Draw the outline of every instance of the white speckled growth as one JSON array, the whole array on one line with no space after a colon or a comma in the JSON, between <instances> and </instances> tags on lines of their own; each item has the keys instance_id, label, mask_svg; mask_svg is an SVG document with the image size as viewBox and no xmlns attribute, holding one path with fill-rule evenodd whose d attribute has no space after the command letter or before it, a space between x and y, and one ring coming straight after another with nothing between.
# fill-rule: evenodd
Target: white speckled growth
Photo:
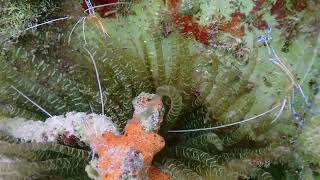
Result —
<instances>
[{"instance_id":1,"label":"white speckled growth","mask_svg":"<svg viewBox=\"0 0 320 180\"><path fill-rule=\"evenodd\" d=\"M151 94L143 92L132 101L132 102L134 109L134 116L138 116L145 130L150 131L157 131L159 128L163 118L163 107L161 99L161 97L155 94Z\"/></svg>"},{"instance_id":2,"label":"white speckled growth","mask_svg":"<svg viewBox=\"0 0 320 180\"><path fill-rule=\"evenodd\" d=\"M5 132L11 135L24 141L41 142L53 142L57 141L59 135L65 134L69 135L74 135L87 144L90 138L92 132L88 132L85 126L86 123L90 125L91 129L96 135L100 136L105 131L109 131L114 133L119 134L117 127L112 122L111 118L105 116L92 113L93 114L88 114L81 112L70 112L63 116L54 116L50 118L43 122L39 121L27 120L23 118L12 118L0 123L0 130Z\"/></svg>"},{"instance_id":3,"label":"white speckled growth","mask_svg":"<svg viewBox=\"0 0 320 180\"><path fill-rule=\"evenodd\" d=\"M132 102L134 109L134 114L136 115L141 113L147 110L149 106L149 105L148 101L152 100L155 96L157 96L156 94L152 94L143 92L138 95L140 96L135 97Z\"/></svg>"}]
</instances>

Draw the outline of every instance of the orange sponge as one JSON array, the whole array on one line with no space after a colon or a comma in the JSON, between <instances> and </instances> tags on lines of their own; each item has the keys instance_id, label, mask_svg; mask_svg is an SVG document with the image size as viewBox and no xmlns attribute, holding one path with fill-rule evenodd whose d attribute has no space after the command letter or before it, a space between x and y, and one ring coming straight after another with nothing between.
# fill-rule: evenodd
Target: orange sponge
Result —
<instances>
[{"instance_id":1,"label":"orange sponge","mask_svg":"<svg viewBox=\"0 0 320 180\"><path fill-rule=\"evenodd\" d=\"M161 169L153 167L150 167L149 172L148 170L149 180L168 180L170 179L170 175L169 174L162 171L161 170Z\"/></svg>"},{"instance_id":2,"label":"orange sponge","mask_svg":"<svg viewBox=\"0 0 320 180\"><path fill-rule=\"evenodd\" d=\"M98 168L103 180L136 179L145 179L149 177L149 179L169 179L169 175L161 171L160 169L150 168L154 155L160 151L165 146L165 142L163 138L155 132L162 121L163 116L161 99L157 98L151 98L154 100L149 100L146 105L146 109L134 115L133 119L128 122L123 135L117 135L111 132L106 132L100 137L96 137L92 144L91 144L96 154L99 156L98 161ZM150 121L153 125L151 126L145 124ZM158 121L158 125L154 123Z\"/></svg>"}]
</instances>

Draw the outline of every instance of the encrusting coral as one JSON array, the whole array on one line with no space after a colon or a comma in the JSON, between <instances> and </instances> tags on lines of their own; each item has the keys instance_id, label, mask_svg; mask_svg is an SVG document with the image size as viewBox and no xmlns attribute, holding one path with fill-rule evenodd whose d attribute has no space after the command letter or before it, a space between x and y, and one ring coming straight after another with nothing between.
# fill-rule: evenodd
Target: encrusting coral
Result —
<instances>
[{"instance_id":1,"label":"encrusting coral","mask_svg":"<svg viewBox=\"0 0 320 180\"><path fill-rule=\"evenodd\" d=\"M67 113L66 117L60 116L55 116L48 119L44 122L40 121L26 121L23 119L9 119L0 126L2 132L8 135L19 139L24 142L29 142L44 143L57 142L63 137L63 143L70 146L75 145L65 142L69 138L78 138L78 147L90 146L98 158L91 159L93 168L98 170L103 179L131 179L133 178L144 179L148 177L151 179L158 179L158 175L164 179L169 179L169 175L153 167L149 173L153 156L161 150L165 144L164 139L156 133L160 126L163 119L162 104L161 98L156 95L146 93L142 93L132 101L135 111L133 118L128 122L123 135L120 135L116 127L112 122L110 118L95 114L75 113ZM14 172L14 169L1 169L2 173L7 173ZM1 152L5 154L5 147L2 147ZM4 146L8 144L2 144Z\"/></svg>"},{"instance_id":2,"label":"encrusting coral","mask_svg":"<svg viewBox=\"0 0 320 180\"><path fill-rule=\"evenodd\" d=\"M98 164L98 168L102 175L103 179L126 179L131 178L144 179L149 176L148 169L149 169L154 155L161 150L164 146L164 139L156 133L145 132L147 131L141 126L141 122L135 118L130 121L125 129L125 133L120 137L115 135L111 133L106 133L103 135L103 139L96 140L92 145L94 149L97 153L99 157ZM155 179L157 179L155 175L153 175ZM167 174L167 180L169 177Z\"/></svg>"},{"instance_id":3,"label":"encrusting coral","mask_svg":"<svg viewBox=\"0 0 320 180\"><path fill-rule=\"evenodd\" d=\"M94 136L90 145L94 151L98 156L97 167L103 179L108 179L112 180L121 179L145 179L150 175L150 179L158 179L156 171L153 169L152 173L148 172L155 154L159 152L165 145L164 139L156 133L158 130L163 119L162 106L161 100L158 96L145 93L141 93L133 102L135 112L132 119L127 124L124 130L124 135L119 135L112 132L106 132L101 136L94 135ZM166 175L159 170L158 174L164 176ZM92 131L95 129L91 127L87 130ZM168 174L166 179L169 179Z\"/></svg>"},{"instance_id":4,"label":"encrusting coral","mask_svg":"<svg viewBox=\"0 0 320 180\"><path fill-rule=\"evenodd\" d=\"M49 118L45 121L38 121L26 120L22 118L8 119L6 121L2 121L0 130L6 133L19 139L24 142L36 142L40 143L53 142L57 142L63 136L69 137L71 136L80 137L80 140L88 144L90 137L85 130L84 125L84 121L90 124L94 128L97 135L102 135L102 133L109 131L119 135L119 132L115 125L112 123L111 119L107 117L102 115L71 112L70 112L63 116L56 116Z\"/></svg>"},{"instance_id":5,"label":"encrusting coral","mask_svg":"<svg viewBox=\"0 0 320 180\"><path fill-rule=\"evenodd\" d=\"M62 11L79 15L83 8L87 8L80 18L68 16L68 20L47 24L32 32L28 32L18 37L14 43L9 41L1 45L0 64L0 113L3 117L0 123L0 154L13 162L0 162L0 178L69 179L148 179L211 179L313 179L319 176L316 152L314 148L317 144L316 118L310 119L318 113L319 85L319 51L320 43L317 26L318 18L316 8L319 3L312 1L304 2L300 0L254 1L187 0L151 1L147 0L133 1L125 0L120 3L92 10L88 4L101 5L101 1L81 1L70 9ZM295 90L292 95L287 73L303 91L305 96ZM267 61L276 54L281 59L281 68L275 64L280 61ZM295 110L301 115L297 121L293 115ZM257 39L263 35L264 40L258 44ZM59 128L46 128L48 123ZM309 149L301 149L301 146L311 145ZM306 107L305 97L312 106ZM273 55L267 50L274 50Z\"/></svg>"}]
</instances>

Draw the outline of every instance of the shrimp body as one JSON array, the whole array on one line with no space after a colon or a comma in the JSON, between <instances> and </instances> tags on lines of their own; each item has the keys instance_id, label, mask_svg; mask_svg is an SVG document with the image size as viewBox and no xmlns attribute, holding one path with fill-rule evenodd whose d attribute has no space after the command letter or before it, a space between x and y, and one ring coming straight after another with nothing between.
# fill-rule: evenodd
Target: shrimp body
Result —
<instances>
[{"instance_id":1,"label":"shrimp body","mask_svg":"<svg viewBox=\"0 0 320 180\"><path fill-rule=\"evenodd\" d=\"M114 4L116 4L120 2L117 0L92 0L94 1L87 0L83 0L83 1L82 5L83 9L87 10L96 6L102 6L96 11L99 15L99 16L103 18L108 17L113 17L115 15L116 11L113 7L110 7ZM87 11L89 15L91 13ZM107 6L108 5L110 6Z\"/></svg>"},{"instance_id":2,"label":"shrimp body","mask_svg":"<svg viewBox=\"0 0 320 180\"><path fill-rule=\"evenodd\" d=\"M274 49L273 48L270 43L270 41L272 38L270 35L272 29L270 26L269 28L266 32L265 30L265 36L259 36L258 38L258 42L263 41L267 47L268 49L269 54L271 57L271 62L275 65L280 68L282 72L286 75L289 82L289 84L287 88L286 89L286 96L284 100L283 108L281 108L280 114L281 114L286 104L287 98L289 103L290 101L291 103L291 107L292 113L294 118L298 121L299 127L303 128L304 124L304 117L303 117L306 112L311 110L311 104L309 101L297 79L289 68L290 66L286 65L285 61L281 60ZM302 110L303 109L301 112L297 112L296 107L297 105L300 110L302 106ZM300 102L298 101L297 100L300 95ZM308 70L304 76L305 78L308 72ZM271 122L275 122L277 118ZM302 80L301 85L303 82Z\"/></svg>"},{"instance_id":3,"label":"shrimp body","mask_svg":"<svg viewBox=\"0 0 320 180\"><path fill-rule=\"evenodd\" d=\"M91 16L86 17L87 21L91 24L93 24L101 31L103 35L107 35L109 37L111 36L108 34L101 21L103 20L101 19L104 19L99 16L93 15L89 15Z\"/></svg>"}]
</instances>

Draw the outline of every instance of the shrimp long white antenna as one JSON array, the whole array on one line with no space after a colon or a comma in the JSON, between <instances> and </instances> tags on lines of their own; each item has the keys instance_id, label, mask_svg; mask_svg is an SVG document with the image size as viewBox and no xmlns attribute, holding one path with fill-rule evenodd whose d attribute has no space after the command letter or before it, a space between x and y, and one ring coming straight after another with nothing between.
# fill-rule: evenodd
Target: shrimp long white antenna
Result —
<instances>
[{"instance_id":1,"label":"shrimp long white antenna","mask_svg":"<svg viewBox=\"0 0 320 180\"><path fill-rule=\"evenodd\" d=\"M15 87L12 85L11 86L12 90L13 89L21 95L26 99L31 102L31 103L37 107L46 114L50 117L52 117L52 115L47 111L35 102L32 100L30 98L20 91Z\"/></svg>"},{"instance_id":2,"label":"shrimp long white antenna","mask_svg":"<svg viewBox=\"0 0 320 180\"><path fill-rule=\"evenodd\" d=\"M281 107L277 115L271 123L273 123L277 121L281 115L285 107L287 100L288 99L284 99L282 103Z\"/></svg>"},{"instance_id":3,"label":"shrimp long white antenna","mask_svg":"<svg viewBox=\"0 0 320 180\"><path fill-rule=\"evenodd\" d=\"M57 21L65 20L71 18L68 16L66 16L64 17L59 18L55 19L51 19L53 20L46 21L42 23L38 24L28 27L25 29L16 33L15 33L8 38L1 42L3 43L10 39L11 38L17 36L17 35L27 31L30 30L34 29L43 25L50 24Z\"/></svg>"},{"instance_id":4,"label":"shrimp long white antenna","mask_svg":"<svg viewBox=\"0 0 320 180\"><path fill-rule=\"evenodd\" d=\"M256 119L269 113L270 113L282 105L284 103L279 103L279 104L268 110L262 113L252 117L246 119L241 121L239 121L232 123L218 126L205 128L192 129L176 130L171 130L167 132L171 133L178 133L191 132L204 131L218 129L229 127L236 125L242 124Z\"/></svg>"},{"instance_id":5,"label":"shrimp long white antenna","mask_svg":"<svg viewBox=\"0 0 320 180\"><path fill-rule=\"evenodd\" d=\"M68 43L72 42L71 41L71 37L77 25L82 22L85 18L86 17L83 17L79 19L73 27L69 35L68 39Z\"/></svg>"},{"instance_id":6,"label":"shrimp long white antenna","mask_svg":"<svg viewBox=\"0 0 320 180\"><path fill-rule=\"evenodd\" d=\"M84 17L82 23L82 29L83 37L85 44L86 46L87 44L85 33L85 21L86 17Z\"/></svg>"},{"instance_id":7,"label":"shrimp long white antenna","mask_svg":"<svg viewBox=\"0 0 320 180\"><path fill-rule=\"evenodd\" d=\"M302 79L300 84L304 84L303 83L311 70L312 67L318 54L319 47L320 43L320 35L319 33L317 41L317 45L315 49L314 48L313 56L307 70L306 71L306 72Z\"/></svg>"},{"instance_id":8,"label":"shrimp long white antenna","mask_svg":"<svg viewBox=\"0 0 320 180\"><path fill-rule=\"evenodd\" d=\"M99 73L97 67L96 62L93 56L89 50L84 47L85 51L87 51L94 66L95 71L98 85L100 98L101 104L101 112L103 116L104 114L104 107L103 94L100 80Z\"/></svg>"},{"instance_id":9,"label":"shrimp long white antenna","mask_svg":"<svg viewBox=\"0 0 320 180\"><path fill-rule=\"evenodd\" d=\"M90 102L89 104L89 108L90 106L91 113L94 113L93 108Z\"/></svg>"},{"instance_id":10,"label":"shrimp long white antenna","mask_svg":"<svg viewBox=\"0 0 320 180\"><path fill-rule=\"evenodd\" d=\"M91 6L91 8L87 7L89 8L84 11L85 12L89 11L89 15L90 14L90 10L93 9L97 9L98 8L111 6L123 4L131 4L127 2L114 2L116 3L102 4L104 5Z\"/></svg>"},{"instance_id":11,"label":"shrimp long white antenna","mask_svg":"<svg viewBox=\"0 0 320 180\"><path fill-rule=\"evenodd\" d=\"M100 26L101 29L104 35L107 35L109 38L110 36L105 29L102 23L100 22L102 21L97 21L99 25L98 28Z\"/></svg>"}]
</instances>

